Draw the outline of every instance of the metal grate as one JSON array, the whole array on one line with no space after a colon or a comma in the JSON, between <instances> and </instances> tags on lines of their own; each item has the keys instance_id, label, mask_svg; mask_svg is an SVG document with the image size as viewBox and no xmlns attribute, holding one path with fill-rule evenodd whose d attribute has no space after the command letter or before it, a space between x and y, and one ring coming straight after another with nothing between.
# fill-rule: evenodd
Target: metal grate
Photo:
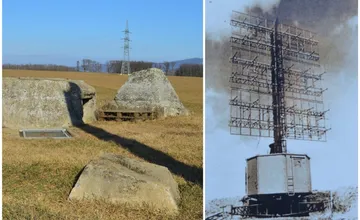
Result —
<instances>
[{"instance_id":1,"label":"metal grate","mask_svg":"<svg viewBox=\"0 0 360 220\"><path fill-rule=\"evenodd\" d=\"M24 129L19 131L20 138L21 137L28 139L44 139L48 138L63 139L71 138L72 137L71 134L65 129L62 128L58 129Z\"/></svg>"}]
</instances>

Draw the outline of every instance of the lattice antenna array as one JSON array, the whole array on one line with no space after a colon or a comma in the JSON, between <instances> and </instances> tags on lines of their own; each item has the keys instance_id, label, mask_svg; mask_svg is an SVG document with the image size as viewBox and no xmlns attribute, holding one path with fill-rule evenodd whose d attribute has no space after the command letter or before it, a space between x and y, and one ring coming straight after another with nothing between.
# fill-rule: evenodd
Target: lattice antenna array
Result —
<instances>
[{"instance_id":1,"label":"lattice antenna array","mask_svg":"<svg viewBox=\"0 0 360 220\"><path fill-rule=\"evenodd\" d=\"M325 124L326 118L323 103L323 93L327 90L320 87L323 73L320 68L318 42L315 38L315 33L292 26L279 24L278 20L272 21L268 19L253 16L233 11L231 22L232 29L231 44L232 56L230 60L232 64L232 72L230 77L231 97L230 102L231 108L229 125L231 134L266 137L274 137L274 142L271 147L271 153L287 153L286 139L326 141L326 134L328 130Z\"/></svg>"},{"instance_id":2,"label":"lattice antenna array","mask_svg":"<svg viewBox=\"0 0 360 220\"><path fill-rule=\"evenodd\" d=\"M129 37L131 32L129 30L128 25L128 21L126 21L126 29L123 31L125 36L122 38L124 41L124 47L123 45L124 52L124 56L121 67L121 73L124 74L129 74L131 73L130 64L130 37Z\"/></svg>"}]
</instances>

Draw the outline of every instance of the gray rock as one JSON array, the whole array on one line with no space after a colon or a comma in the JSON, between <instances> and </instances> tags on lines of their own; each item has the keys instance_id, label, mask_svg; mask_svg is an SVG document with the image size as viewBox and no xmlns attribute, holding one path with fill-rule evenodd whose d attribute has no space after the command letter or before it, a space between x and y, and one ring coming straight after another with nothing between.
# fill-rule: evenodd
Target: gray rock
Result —
<instances>
[{"instance_id":1,"label":"gray rock","mask_svg":"<svg viewBox=\"0 0 360 220\"><path fill-rule=\"evenodd\" d=\"M149 204L168 213L178 213L177 203L180 198L178 186L168 169L165 167L145 162L143 162L113 154L105 154L96 159L91 161L86 165L69 196L69 200L101 200L119 204L124 203L135 205L140 205L144 203Z\"/></svg>"},{"instance_id":2,"label":"gray rock","mask_svg":"<svg viewBox=\"0 0 360 220\"><path fill-rule=\"evenodd\" d=\"M161 116L167 116L188 115L188 110L184 107L172 86L162 70L155 68L151 68L149 69L131 73L127 81L118 91L114 101L108 104L105 108L110 109L145 111L156 111Z\"/></svg>"},{"instance_id":3,"label":"gray rock","mask_svg":"<svg viewBox=\"0 0 360 220\"><path fill-rule=\"evenodd\" d=\"M3 126L15 129L22 128L40 128L63 127L67 127L71 125L77 125L94 121L95 120L96 102L95 89L89 85L82 81L73 81L62 79L36 78L21 78L3 77Z\"/></svg>"}]
</instances>

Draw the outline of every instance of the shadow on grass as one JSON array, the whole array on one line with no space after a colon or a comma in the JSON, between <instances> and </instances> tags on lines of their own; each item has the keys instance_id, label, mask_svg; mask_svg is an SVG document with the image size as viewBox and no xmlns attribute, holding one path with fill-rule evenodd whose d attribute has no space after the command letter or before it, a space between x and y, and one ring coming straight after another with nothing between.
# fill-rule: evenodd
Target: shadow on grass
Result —
<instances>
[{"instance_id":1,"label":"shadow on grass","mask_svg":"<svg viewBox=\"0 0 360 220\"><path fill-rule=\"evenodd\" d=\"M195 166L191 166L179 161L175 159L169 155L161 151L155 149L149 146L139 142L133 139L129 139L121 136L112 134L105 130L91 125L80 123L78 122L82 121L83 111L79 109L78 105L82 106L81 94L81 90L77 84L69 82L70 86L70 90L63 93L66 100L67 106L73 125L78 128L96 137L101 140L106 141L113 142L117 144L118 146L128 150L128 151L137 156L142 158L148 162L167 167L172 173L182 177L186 180L199 185L202 187L203 181L203 169ZM171 144L169 142L169 147Z\"/></svg>"},{"instance_id":2,"label":"shadow on grass","mask_svg":"<svg viewBox=\"0 0 360 220\"><path fill-rule=\"evenodd\" d=\"M85 165L80 171L81 172L78 172L73 181L71 189L69 193L71 192L71 191L75 186L77 182L80 177L80 176L84 170L85 169Z\"/></svg>"},{"instance_id":3,"label":"shadow on grass","mask_svg":"<svg viewBox=\"0 0 360 220\"><path fill-rule=\"evenodd\" d=\"M137 156L142 158L148 162L156 164L167 167L171 172L177 175L181 176L188 181L198 184L202 184L203 170L200 168L194 166L190 166L184 163L177 160L165 153L155 149L149 146L132 139L125 138L117 135L112 134L108 132L103 129L99 128L89 125L80 125L76 127L96 137L101 140L106 141L114 142L119 146L126 149L130 152Z\"/></svg>"}]
</instances>

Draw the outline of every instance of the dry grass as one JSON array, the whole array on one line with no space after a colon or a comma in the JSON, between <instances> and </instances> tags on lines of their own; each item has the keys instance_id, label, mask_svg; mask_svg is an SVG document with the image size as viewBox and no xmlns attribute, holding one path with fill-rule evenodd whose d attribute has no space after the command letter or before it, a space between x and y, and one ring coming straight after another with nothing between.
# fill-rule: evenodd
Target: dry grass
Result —
<instances>
[{"instance_id":1,"label":"dry grass","mask_svg":"<svg viewBox=\"0 0 360 220\"><path fill-rule=\"evenodd\" d=\"M90 125L90 129L86 128L71 128L70 132L76 137L70 140L23 140L18 137L17 131L3 128L3 219L166 219L202 219L202 84L202 78L174 77L169 78L183 103L193 114L188 117L176 117L135 123L127 122L97 122ZM111 152L167 166L175 177L181 191L180 212L179 216L173 217L167 216L149 206L133 207L126 205L114 205L101 202L92 203L67 201L67 197L78 174L89 161L104 152ZM4 70L3 76L22 76L81 79L95 87L97 91L97 98L99 106L112 99L116 93L117 89L126 81L126 76L91 73L81 73L34 71L22 71Z\"/></svg>"}]
</instances>

